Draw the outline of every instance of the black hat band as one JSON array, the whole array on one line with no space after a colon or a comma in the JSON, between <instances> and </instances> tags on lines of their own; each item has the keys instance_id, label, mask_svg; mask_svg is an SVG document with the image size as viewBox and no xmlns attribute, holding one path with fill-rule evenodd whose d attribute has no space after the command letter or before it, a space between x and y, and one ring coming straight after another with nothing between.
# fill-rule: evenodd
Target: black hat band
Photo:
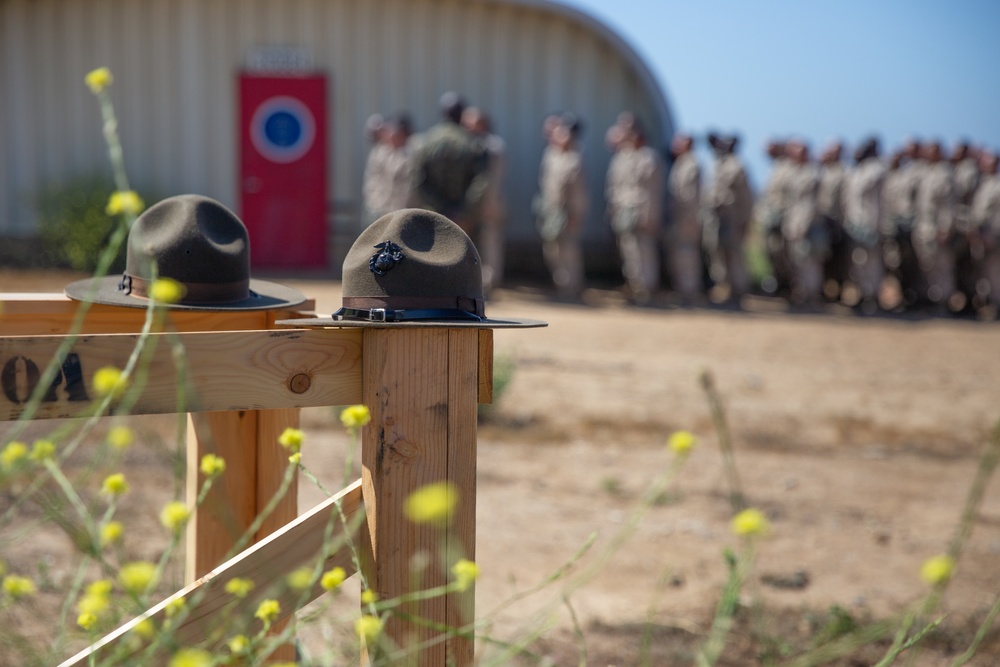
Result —
<instances>
[{"instance_id":1,"label":"black hat band","mask_svg":"<svg viewBox=\"0 0 1000 667\"><path fill-rule=\"evenodd\" d=\"M457 310L467 312L479 317L485 317L484 299L480 297L410 297L404 296L382 297L349 297L345 296L342 300L343 307L347 309L364 310L378 309L397 310Z\"/></svg>"}]
</instances>

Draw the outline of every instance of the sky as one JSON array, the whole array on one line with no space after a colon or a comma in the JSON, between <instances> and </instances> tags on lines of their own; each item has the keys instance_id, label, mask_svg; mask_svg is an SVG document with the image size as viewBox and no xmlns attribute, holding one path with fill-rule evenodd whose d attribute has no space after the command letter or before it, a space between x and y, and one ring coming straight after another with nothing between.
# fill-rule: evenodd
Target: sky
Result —
<instances>
[{"instance_id":1,"label":"sky","mask_svg":"<svg viewBox=\"0 0 1000 667\"><path fill-rule=\"evenodd\" d=\"M878 135L884 151L896 149L908 136L940 140L949 148L962 138L1000 151L1000 0L837 0L832 2L791 0L562 0L562 4L580 9L610 26L638 52L660 83L673 114L676 129L693 133L701 140L710 129L741 134L741 152L756 187L760 187L770 168L763 149L769 138L797 137L806 139L815 151L836 137L844 141L849 150L867 136ZM699 152L708 160L703 140Z\"/></svg>"}]
</instances>

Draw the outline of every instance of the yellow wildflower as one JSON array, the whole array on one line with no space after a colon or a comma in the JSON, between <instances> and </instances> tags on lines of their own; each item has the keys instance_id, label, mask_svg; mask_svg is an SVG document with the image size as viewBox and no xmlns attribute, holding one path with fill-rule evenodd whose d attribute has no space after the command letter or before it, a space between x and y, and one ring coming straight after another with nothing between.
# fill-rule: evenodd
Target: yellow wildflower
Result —
<instances>
[{"instance_id":1,"label":"yellow wildflower","mask_svg":"<svg viewBox=\"0 0 1000 667\"><path fill-rule=\"evenodd\" d=\"M304 434L301 430L289 427L282 432L278 439L280 445L293 452L297 452L299 451L304 440Z\"/></svg>"},{"instance_id":2,"label":"yellow wildflower","mask_svg":"<svg viewBox=\"0 0 1000 667\"><path fill-rule=\"evenodd\" d=\"M304 566L295 570L286 576L286 581L289 587L294 590L299 591L306 589L311 585L313 576L312 568Z\"/></svg>"},{"instance_id":3,"label":"yellow wildflower","mask_svg":"<svg viewBox=\"0 0 1000 667\"><path fill-rule=\"evenodd\" d=\"M156 632L156 627L151 618L145 618L133 627L133 631L141 638L147 640L151 640L154 636Z\"/></svg>"},{"instance_id":4,"label":"yellow wildflower","mask_svg":"<svg viewBox=\"0 0 1000 667\"><path fill-rule=\"evenodd\" d=\"M210 667L215 663L212 654L206 650L194 648L183 648L173 655L167 667Z\"/></svg>"},{"instance_id":5,"label":"yellow wildflower","mask_svg":"<svg viewBox=\"0 0 1000 667\"><path fill-rule=\"evenodd\" d=\"M365 605L369 605L373 604L378 601L378 594L374 591L370 589L367 589L362 592L360 597L361 603Z\"/></svg>"},{"instance_id":6,"label":"yellow wildflower","mask_svg":"<svg viewBox=\"0 0 1000 667\"><path fill-rule=\"evenodd\" d=\"M955 565L954 559L947 555L938 555L930 558L925 561L922 566L920 575L922 580L929 585L935 585L943 583L950 579L953 573Z\"/></svg>"},{"instance_id":7,"label":"yellow wildflower","mask_svg":"<svg viewBox=\"0 0 1000 667\"><path fill-rule=\"evenodd\" d=\"M0 465L5 470L11 470L21 463L28 455L28 449L25 443L18 441L12 441L6 445L0 454Z\"/></svg>"},{"instance_id":8,"label":"yellow wildflower","mask_svg":"<svg viewBox=\"0 0 1000 667\"><path fill-rule=\"evenodd\" d=\"M185 286L173 279L165 277L159 278L153 282L149 289L149 297L155 301L167 304L173 304L177 303L185 296L186 290Z\"/></svg>"},{"instance_id":9,"label":"yellow wildflower","mask_svg":"<svg viewBox=\"0 0 1000 667\"><path fill-rule=\"evenodd\" d=\"M280 603L274 599L266 599L260 603L255 613L255 617L259 619L266 624L272 623L279 615L281 610Z\"/></svg>"},{"instance_id":10,"label":"yellow wildflower","mask_svg":"<svg viewBox=\"0 0 1000 667\"><path fill-rule=\"evenodd\" d=\"M165 614L167 618L173 618L186 608L186 600L183 596L172 600L167 603L165 609Z\"/></svg>"},{"instance_id":11,"label":"yellow wildflower","mask_svg":"<svg viewBox=\"0 0 1000 667\"><path fill-rule=\"evenodd\" d=\"M428 523L440 526L447 524L453 514L458 502L458 491L454 484L447 482L440 482L427 485L416 490L405 500L403 510L407 518L415 523Z\"/></svg>"},{"instance_id":12,"label":"yellow wildflower","mask_svg":"<svg viewBox=\"0 0 1000 667\"><path fill-rule=\"evenodd\" d=\"M249 640L244 634L238 634L229 639L227 643L229 650L235 655L239 655L247 651L250 644Z\"/></svg>"},{"instance_id":13,"label":"yellow wildflower","mask_svg":"<svg viewBox=\"0 0 1000 667\"><path fill-rule=\"evenodd\" d=\"M214 454L206 454L202 459L200 463L200 469L202 473L208 477L213 478L220 476L226 470L226 463L224 459Z\"/></svg>"},{"instance_id":14,"label":"yellow wildflower","mask_svg":"<svg viewBox=\"0 0 1000 667\"><path fill-rule=\"evenodd\" d=\"M374 616L365 614L355 621L355 629L357 636L367 644L373 644L378 638L382 630L383 625L381 620Z\"/></svg>"},{"instance_id":15,"label":"yellow wildflower","mask_svg":"<svg viewBox=\"0 0 1000 667\"><path fill-rule=\"evenodd\" d=\"M81 613L89 613L99 617L110 608L111 604L110 596L104 595L94 595L87 593L77 601L77 610Z\"/></svg>"},{"instance_id":16,"label":"yellow wildflower","mask_svg":"<svg viewBox=\"0 0 1000 667\"><path fill-rule=\"evenodd\" d=\"M125 481L125 474L117 472L104 478L104 481L101 485L101 491L111 496L119 496L128 492L129 488L128 482Z\"/></svg>"},{"instance_id":17,"label":"yellow wildflower","mask_svg":"<svg viewBox=\"0 0 1000 667\"><path fill-rule=\"evenodd\" d=\"M39 439L34 442L29 458L34 461L45 461L53 458L56 450L56 446L52 441L44 439Z\"/></svg>"},{"instance_id":18,"label":"yellow wildflower","mask_svg":"<svg viewBox=\"0 0 1000 667\"><path fill-rule=\"evenodd\" d=\"M118 542L122 539L124 531L123 523L116 521L110 521L100 527L100 541L102 546L107 546Z\"/></svg>"},{"instance_id":19,"label":"yellow wildflower","mask_svg":"<svg viewBox=\"0 0 1000 667\"><path fill-rule=\"evenodd\" d=\"M108 432L106 438L109 445L118 450L126 450L134 441L134 433L129 427L120 425L111 428Z\"/></svg>"},{"instance_id":20,"label":"yellow wildflower","mask_svg":"<svg viewBox=\"0 0 1000 667\"><path fill-rule=\"evenodd\" d=\"M90 613L96 616L100 616L106 612L111 606L111 602L110 595L112 590L113 584L110 580L102 579L89 584L85 593L77 603L77 610L81 613Z\"/></svg>"},{"instance_id":21,"label":"yellow wildflower","mask_svg":"<svg viewBox=\"0 0 1000 667\"><path fill-rule=\"evenodd\" d=\"M296 452L288 457L289 462L294 465L299 465L301 462L301 452Z\"/></svg>"},{"instance_id":22,"label":"yellow wildflower","mask_svg":"<svg viewBox=\"0 0 1000 667\"><path fill-rule=\"evenodd\" d=\"M85 82L92 92L97 93L103 90L112 84L113 78L110 70L106 67L100 67L89 72L85 77Z\"/></svg>"},{"instance_id":23,"label":"yellow wildflower","mask_svg":"<svg viewBox=\"0 0 1000 667\"><path fill-rule=\"evenodd\" d=\"M8 575L3 579L2 586L3 590L6 595L15 600L35 594L37 590L35 583L29 578L17 575Z\"/></svg>"},{"instance_id":24,"label":"yellow wildflower","mask_svg":"<svg viewBox=\"0 0 1000 667\"><path fill-rule=\"evenodd\" d=\"M113 581L106 579L99 579L88 585L86 589L86 594L88 595L105 597L110 596L113 588Z\"/></svg>"},{"instance_id":25,"label":"yellow wildflower","mask_svg":"<svg viewBox=\"0 0 1000 667\"><path fill-rule=\"evenodd\" d=\"M91 612L81 612L77 618L77 625L83 629L89 631L97 624L98 620L97 616Z\"/></svg>"},{"instance_id":26,"label":"yellow wildflower","mask_svg":"<svg viewBox=\"0 0 1000 667\"><path fill-rule=\"evenodd\" d=\"M667 441L668 448L676 454L680 455L687 454L696 445L696 439L694 435L688 431L678 431L671 434Z\"/></svg>"},{"instance_id":27,"label":"yellow wildflower","mask_svg":"<svg viewBox=\"0 0 1000 667\"><path fill-rule=\"evenodd\" d=\"M340 420L345 428L353 431L368 424L371 418L370 411L365 405L360 404L350 406L344 409L340 415Z\"/></svg>"},{"instance_id":28,"label":"yellow wildflower","mask_svg":"<svg viewBox=\"0 0 1000 667\"><path fill-rule=\"evenodd\" d=\"M93 376L92 385L97 394L101 396L106 396L110 395L116 398L120 396L125 390L128 384L128 380L118 368L111 366L106 366L97 370Z\"/></svg>"},{"instance_id":29,"label":"yellow wildflower","mask_svg":"<svg viewBox=\"0 0 1000 667\"><path fill-rule=\"evenodd\" d=\"M136 561L125 564L121 567L118 577L119 582L126 591L134 595L140 595L155 584L156 568L155 564L147 561Z\"/></svg>"},{"instance_id":30,"label":"yellow wildflower","mask_svg":"<svg viewBox=\"0 0 1000 667\"><path fill-rule=\"evenodd\" d=\"M110 496L115 497L122 495L130 489L123 473L115 473L106 477L102 484L102 491Z\"/></svg>"},{"instance_id":31,"label":"yellow wildflower","mask_svg":"<svg viewBox=\"0 0 1000 667\"><path fill-rule=\"evenodd\" d=\"M737 514L731 521L731 528L736 535L743 536L753 536L765 534L770 530L770 525L765 515L759 510L752 508L748 508Z\"/></svg>"},{"instance_id":32,"label":"yellow wildflower","mask_svg":"<svg viewBox=\"0 0 1000 667\"><path fill-rule=\"evenodd\" d=\"M160 516L161 523L172 532L176 533L183 529L190 517L191 512L185 503L181 501L171 501L166 504L161 511Z\"/></svg>"},{"instance_id":33,"label":"yellow wildflower","mask_svg":"<svg viewBox=\"0 0 1000 667\"><path fill-rule=\"evenodd\" d=\"M253 581L249 579L237 577L235 577L227 581L224 589L226 592L231 594L240 599L245 598L255 586Z\"/></svg>"},{"instance_id":34,"label":"yellow wildflower","mask_svg":"<svg viewBox=\"0 0 1000 667\"><path fill-rule=\"evenodd\" d=\"M477 578L479 574L479 569L475 562L465 559L460 559L452 566L452 572L455 577L456 588L460 591L466 591Z\"/></svg>"},{"instance_id":35,"label":"yellow wildflower","mask_svg":"<svg viewBox=\"0 0 1000 667\"><path fill-rule=\"evenodd\" d=\"M324 572L320 581L322 587L328 591L338 588L346 579L346 571L341 567L337 566L328 571Z\"/></svg>"},{"instance_id":36,"label":"yellow wildflower","mask_svg":"<svg viewBox=\"0 0 1000 667\"><path fill-rule=\"evenodd\" d=\"M105 210L107 214L112 216L124 214L129 215L138 215L145 208L145 204L139 195L134 191L116 191L111 194Z\"/></svg>"}]
</instances>

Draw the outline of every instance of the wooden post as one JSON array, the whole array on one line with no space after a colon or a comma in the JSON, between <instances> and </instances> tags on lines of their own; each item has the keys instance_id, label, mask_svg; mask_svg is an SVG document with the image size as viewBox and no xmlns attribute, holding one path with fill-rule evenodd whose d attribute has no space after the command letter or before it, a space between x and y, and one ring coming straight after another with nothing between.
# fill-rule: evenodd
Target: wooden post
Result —
<instances>
[{"instance_id":1,"label":"wooden post","mask_svg":"<svg viewBox=\"0 0 1000 667\"><path fill-rule=\"evenodd\" d=\"M193 505L204 479L199 469L201 458L211 452L226 460L226 471L213 485L203 504L194 513L189 525L185 581L190 584L211 571L223 562L237 541L280 489L288 464L288 453L277 441L284 428L299 426L299 409L195 413L189 415L187 504ZM290 487L247 546L260 541L297 517L297 472ZM292 661L295 657L294 644L287 644L278 648L269 658L273 661ZM273 627L271 633L280 634L288 623L284 620Z\"/></svg>"},{"instance_id":2,"label":"wooden post","mask_svg":"<svg viewBox=\"0 0 1000 667\"><path fill-rule=\"evenodd\" d=\"M186 555L186 582L190 584L211 571L232 555L232 548L280 489L287 469L289 453L277 441L285 428L298 428L300 411L297 407L271 410L254 410L196 413L189 414L186 494L189 507L194 505L205 478L200 471L200 462L207 453L216 454L226 460L226 473L216 480L204 502L194 513L188 527L188 543ZM275 508L246 546L258 542L298 517L296 472L291 484ZM294 644L280 646L271 656L272 661L289 661L295 658ZM257 327L273 327L273 313L264 312ZM272 633L279 634L286 628L287 620L272 627Z\"/></svg>"},{"instance_id":3,"label":"wooden post","mask_svg":"<svg viewBox=\"0 0 1000 667\"><path fill-rule=\"evenodd\" d=\"M475 329L412 328L365 330L363 340L364 400L373 418L362 434L362 487L367 517L367 532L363 538L363 571L367 584L383 601L445 584L451 579L450 569L457 557L475 558L476 463L476 410L479 396L480 334ZM385 636L401 648L422 645L416 665L472 665L474 646L470 639L454 637L442 643L440 627L459 628L474 621L474 593L471 589L460 596L441 596L402 607L401 613L423 619L429 623L410 622L396 615L389 619L384 629ZM430 483L450 481L459 491L459 503L449 529L409 522L402 509L409 494Z\"/></svg>"}]
</instances>

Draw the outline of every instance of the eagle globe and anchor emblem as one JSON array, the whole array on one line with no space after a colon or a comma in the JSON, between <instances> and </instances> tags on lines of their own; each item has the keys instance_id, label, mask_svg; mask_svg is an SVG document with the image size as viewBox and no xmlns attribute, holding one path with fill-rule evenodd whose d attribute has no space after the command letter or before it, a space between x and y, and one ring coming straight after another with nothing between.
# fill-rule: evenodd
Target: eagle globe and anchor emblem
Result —
<instances>
[{"instance_id":1,"label":"eagle globe and anchor emblem","mask_svg":"<svg viewBox=\"0 0 1000 667\"><path fill-rule=\"evenodd\" d=\"M391 241L387 240L372 247L379 250L369 259L369 268L376 275L381 276L394 267L394 266L405 258L401 248L396 244Z\"/></svg>"}]
</instances>

